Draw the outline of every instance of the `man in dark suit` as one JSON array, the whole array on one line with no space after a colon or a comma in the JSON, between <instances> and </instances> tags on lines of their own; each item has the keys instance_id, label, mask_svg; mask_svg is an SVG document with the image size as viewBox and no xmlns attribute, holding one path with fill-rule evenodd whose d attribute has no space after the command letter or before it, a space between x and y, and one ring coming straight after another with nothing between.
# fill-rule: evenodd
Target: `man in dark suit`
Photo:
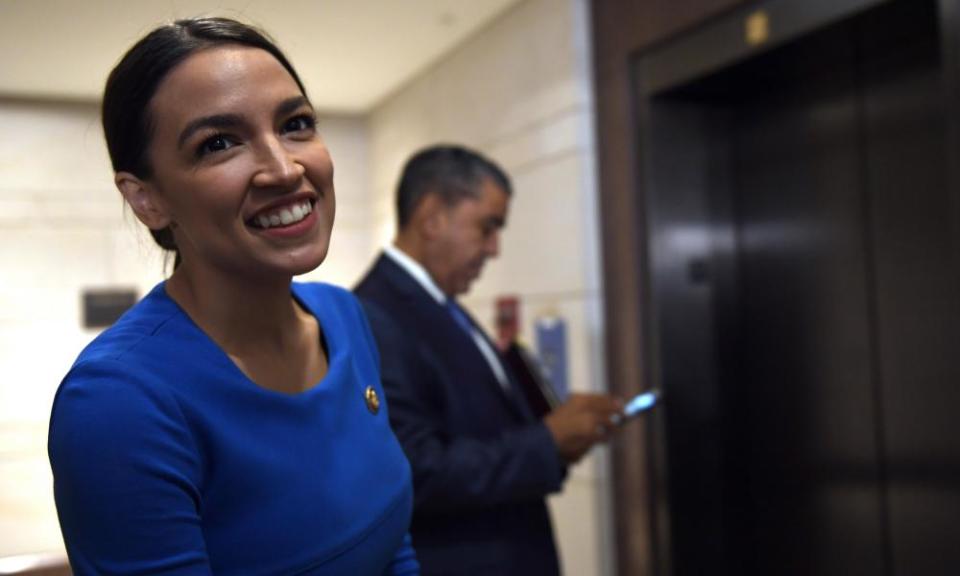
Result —
<instances>
[{"instance_id":1,"label":"man in dark suit","mask_svg":"<svg viewBox=\"0 0 960 576\"><path fill-rule=\"evenodd\" d=\"M611 417L621 409L618 401L602 394L576 394L540 420L534 418L510 370L481 328L455 301L479 275L486 260L498 254L500 232L506 222L512 186L501 169L478 153L458 146L436 146L419 152L406 164L397 193L398 233L393 246L386 248L354 291L363 301L381 353L381 370L392 425L413 468L415 496L412 535L424 575L557 575L560 570L545 496L561 489L568 467L611 432Z\"/></svg>"}]
</instances>

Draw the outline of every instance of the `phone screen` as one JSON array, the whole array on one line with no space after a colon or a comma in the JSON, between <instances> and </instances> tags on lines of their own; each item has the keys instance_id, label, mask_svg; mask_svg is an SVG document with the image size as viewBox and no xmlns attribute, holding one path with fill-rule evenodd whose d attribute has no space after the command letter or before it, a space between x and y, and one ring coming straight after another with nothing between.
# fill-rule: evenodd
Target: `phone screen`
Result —
<instances>
[{"instance_id":1,"label":"phone screen","mask_svg":"<svg viewBox=\"0 0 960 576\"><path fill-rule=\"evenodd\" d=\"M657 390L650 390L650 391L639 394L626 403L623 412L625 418L630 418L650 409L655 406L660 397L660 392Z\"/></svg>"}]
</instances>

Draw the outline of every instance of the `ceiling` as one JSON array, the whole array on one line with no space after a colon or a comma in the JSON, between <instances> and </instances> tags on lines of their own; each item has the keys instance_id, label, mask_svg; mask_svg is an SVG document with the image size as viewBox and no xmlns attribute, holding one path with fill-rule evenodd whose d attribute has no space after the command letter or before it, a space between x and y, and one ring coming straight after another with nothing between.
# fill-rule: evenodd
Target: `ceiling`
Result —
<instances>
[{"instance_id":1,"label":"ceiling","mask_svg":"<svg viewBox=\"0 0 960 576\"><path fill-rule=\"evenodd\" d=\"M363 113L520 0L0 0L0 97L84 100L98 100L108 71L131 44L156 25L177 18L205 15L227 16L258 25L268 32L286 53L301 76L316 107L326 112Z\"/></svg>"}]
</instances>

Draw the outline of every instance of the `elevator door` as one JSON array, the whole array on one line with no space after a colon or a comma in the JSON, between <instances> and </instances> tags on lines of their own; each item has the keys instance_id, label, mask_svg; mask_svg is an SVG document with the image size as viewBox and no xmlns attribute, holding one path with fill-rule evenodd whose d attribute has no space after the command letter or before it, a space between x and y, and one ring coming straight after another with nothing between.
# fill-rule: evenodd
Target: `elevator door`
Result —
<instances>
[{"instance_id":1,"label":"elevator door","mask_svg":"<svg viewBox=\"0 0 960 576\"><path fill-rule=\"evenodd\" d=\"M864 183L863 94L868 90L860 74L855 29L839 26L753 64L749 70L760 90L741 94L733 116L734 207L739 310L722 329L737 334L738 345L721 376L721 387L735 391L738 402L728 408L730 466L727 471L731 497L744 518L731 516L741 536L736 543L738 561L753 574L880 574L884 573L882 499L878 447L869 247L866 231L868 192Z\"/></svg>"},{"instance_id":2,"label":"elevator door","mask_svg":"<svg viewBox=\"0 0 960 576\"><path fill-rule=\"evenodd\" d=\"M673 574L952 574L960 570L960 547L953 545L953 524L960 513L957 471L960 431L951 414L960 407L956 257L951 226L952 195L947 178L947 125L936 2L904 0L888 3L809 34L785 46L699 79L651 95L643 117L651 299L656 337L657 378L668 399L657 423L665 449L656 465L670 518L657 524L666 559L660 565Z\"/></svg>"}]
</instances>

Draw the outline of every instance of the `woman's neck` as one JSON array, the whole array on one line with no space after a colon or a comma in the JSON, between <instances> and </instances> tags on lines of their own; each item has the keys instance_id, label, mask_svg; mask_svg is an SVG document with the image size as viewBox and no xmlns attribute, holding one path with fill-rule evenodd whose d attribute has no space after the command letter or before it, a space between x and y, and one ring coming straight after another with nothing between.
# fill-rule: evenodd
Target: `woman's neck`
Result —
<instances>
[{"instance_id":1,"label":"woman's neck","mask_svg":"<svg viewBox=\"0 0 960 576\"><path fill-rule=\"evenodd\" d=\"M191 318L195 323L226 351L231 354L241 354L254 347L282 350L299 341L308 314L299 308L291 294L289 278L268 282L261 280L226 278L219 274L200 271L180 265L166 283L166 292Z\"/></svg>"},{"instance_id":2,"label":"woman's neck","mask_svg":"<svg viewBox=\"0 0 960 576\"><path fill-rule=\"evenodd\" d=\"M322 338L319 325L315 318L296 303L290 291L290 278L268 283L256 278L228 278L205 269L199 273L181 265L166 284L167 292L193 320L230 358L250 380L265 388L288 394L299 393L317 384L328 373L328 360L320 345Z\"/></svg>"}]
</instances>

